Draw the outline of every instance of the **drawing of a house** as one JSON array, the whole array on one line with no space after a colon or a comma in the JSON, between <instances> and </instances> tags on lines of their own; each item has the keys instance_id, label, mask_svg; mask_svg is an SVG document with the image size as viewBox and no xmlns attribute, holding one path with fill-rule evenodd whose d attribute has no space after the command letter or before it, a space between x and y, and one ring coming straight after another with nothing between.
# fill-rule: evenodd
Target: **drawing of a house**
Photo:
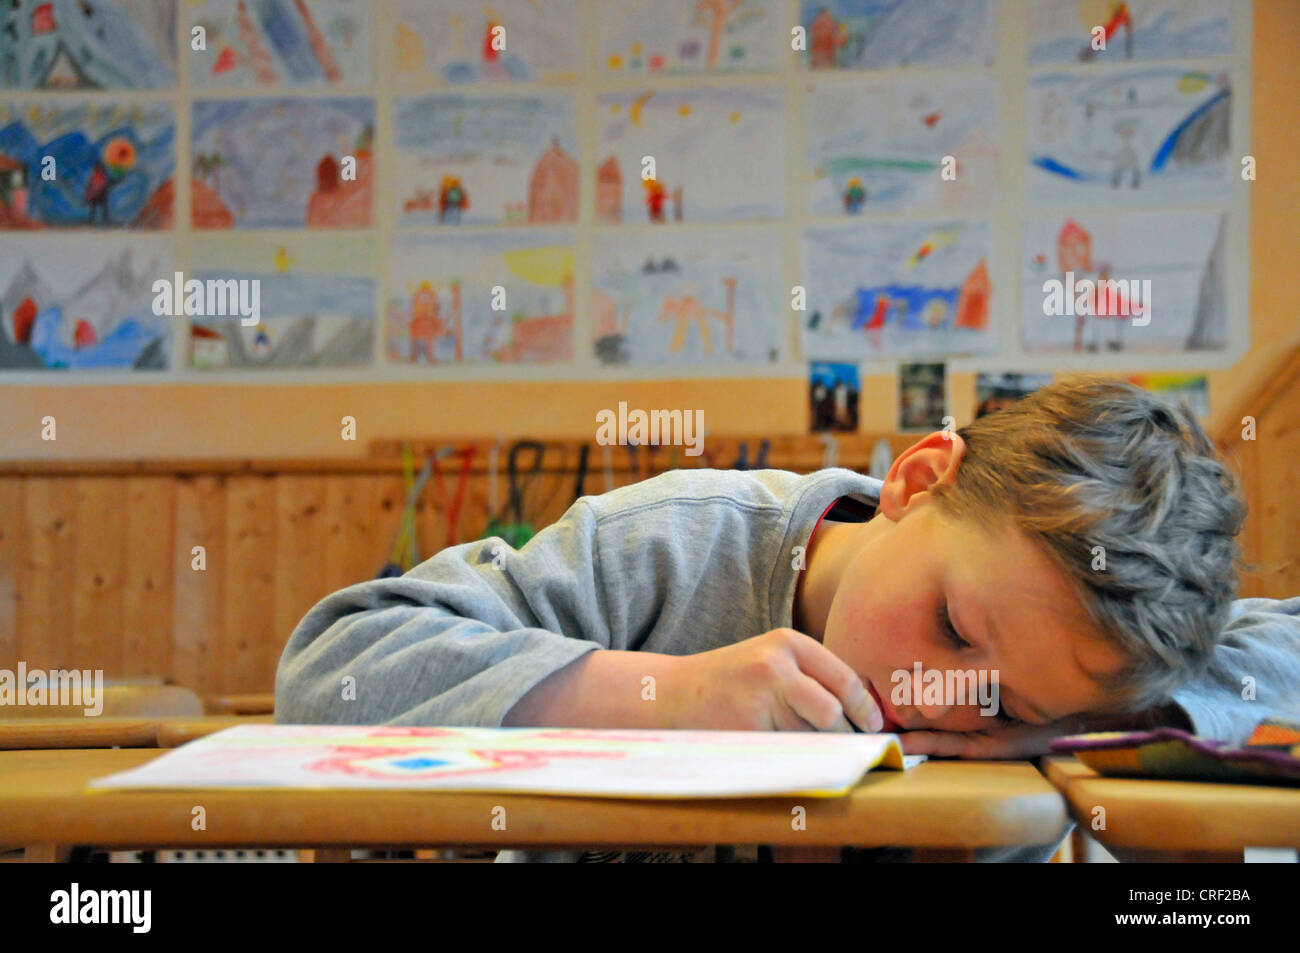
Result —
<instances>
[{"instance_id":1,"label":"drawing of a house","mask_svg":"<svg viewBox=\"0 0 1300 953\"><path fill-rule=\"evenodd\" d=\"M223 335L214 329L198 324L191 324L191 366L198 369L222 368L229 365L229 352L228 345Z\"/></svg>"},{"instance_id":2,"label":"drawing of a house","mask_svg":"<svg viewBox=\"0 0 1300 953\"><path fill-rule=\"evenodd\" d=\"M597 220L604 224L621 223L622 179L617 157L611 155L597 170Z\"/></svg>"},{"instance_id":3,"label":"drawing of a house","mask_svg":"<svg viewBox=\"0 0 1300 953\"><path fill-rule=\"evenodd\" d=\"M562 313L517 319L513 324L511 340L508 346L492 351L493 360L504 362L555 362L571 360L572 354L571 346L574 308L574 281L571 273L563 278L564 308Z\"/></svg>"},{"instance_id":4,"label":"drawing of a house","mask_svg":"<svg viewBox=\"0 0 1300 953\"><path fill-rule=\"evenodd\" d=\"M358 149L356 155L356 179L346 181L340 178L340 165L332 156L325 155L316 166L317 188L309 200L306 223L309 227L369 227L371 220L373 185L373 154L367 149Z\"/></svg>"},{"instance_id":5,"label":"drawing of a house","mask_svg":"<svg viewBox=\"0 0 1300 953\"><path fill-rule=\"evenodd\" d=\"M557 137L552 142L552 146L536 163L530 178L528 204L528 221L536 223L557 222L576 222L578 217L579 173L578 163L561 148Z\"/></svg>"}]
</instances>

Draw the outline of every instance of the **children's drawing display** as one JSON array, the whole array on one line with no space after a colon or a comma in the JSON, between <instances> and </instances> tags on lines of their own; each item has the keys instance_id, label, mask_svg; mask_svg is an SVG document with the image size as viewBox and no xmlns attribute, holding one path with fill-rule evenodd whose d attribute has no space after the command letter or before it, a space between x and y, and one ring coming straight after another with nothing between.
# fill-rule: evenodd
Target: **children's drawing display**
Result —
<instances>
[{"instance_id":1,"label":"children's drawing display","mask_svg":"<svg viewBox=\"0 0 1300 953\"><path fill-rule=\"evenodd\" d=\"M246 380L250 374L285 383L383 380L807 375L810 361L856 361L861 375L897 374L897 361L945 362L949 371L1186 371L1228 366L1248 345L1251 4L1219 0L523 0L16 0L0 12L0 377L15 382Z\"/></svg>"}]
</instances>

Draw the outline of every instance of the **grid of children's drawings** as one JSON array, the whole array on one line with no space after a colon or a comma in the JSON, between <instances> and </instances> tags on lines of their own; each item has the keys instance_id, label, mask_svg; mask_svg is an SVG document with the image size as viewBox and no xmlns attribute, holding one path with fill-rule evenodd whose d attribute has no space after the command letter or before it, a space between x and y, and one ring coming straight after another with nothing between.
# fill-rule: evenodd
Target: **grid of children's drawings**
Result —
<instances>
[{"instance_id":1,"label":"grid of children's drawings","mask_svg":"<svg viewBox=\"0 0 1300 953\"><path fill-rule=\"evenodd\" d=\"M53 381L402 379L800 374L808 361L858 362L866 373L890 372L899 361L944 360L957 370L1223 367L1246 346L1250 5L1229 0L492 0L17 0L0 11L0 361L5 378Z\"/></svg>"}]
</instances>

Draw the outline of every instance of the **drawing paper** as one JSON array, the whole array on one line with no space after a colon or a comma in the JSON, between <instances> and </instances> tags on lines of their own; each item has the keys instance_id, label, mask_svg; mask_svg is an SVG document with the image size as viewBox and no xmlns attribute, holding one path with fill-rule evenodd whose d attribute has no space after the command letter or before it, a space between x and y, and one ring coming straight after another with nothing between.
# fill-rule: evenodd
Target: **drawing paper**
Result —
<instances>
[{"instance_id":1,"label":"drawing paper","mask_svg":"<svg viewBox=\"0 0 1300 953\"><path fill-rule=\"evenodd\" d=\"M253 788L262 789L363 789L508 792L534 794L639 798L731 798L788 795L842 797L873 767L904 768L903 756L897 735L799 732L633 731L534 728L281 726L260 724L230 728L189 743L135 769L90 782L93 789Z\"/></svg>"}]
</instances>

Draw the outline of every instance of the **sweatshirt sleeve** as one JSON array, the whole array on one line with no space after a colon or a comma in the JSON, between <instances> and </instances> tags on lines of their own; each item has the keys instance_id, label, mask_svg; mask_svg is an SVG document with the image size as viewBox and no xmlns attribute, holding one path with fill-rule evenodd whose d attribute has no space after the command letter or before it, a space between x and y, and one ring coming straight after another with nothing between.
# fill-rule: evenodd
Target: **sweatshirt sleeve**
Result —
<instances>
[{"instance_id":1,"label":"sweatshirt sleeve","mask_svg":"<svg viewBox=\"0 0 1300 953\"><path fill-rule=\"evenodd\" d=\"M558 522L542 530L518 551L494 537L445 549L400 577L362 582L331 594L311 609L294 630L280 660L276 678L276 722L291 724L358 724L500 726L505 715L537 683L589 651L610 646L594 541L596 522L589 503L579 499Z\"/></svg>"},{"instance_id":2,"label":"sweatshirt sleeve","mask_svg":"<svg viewBox=\"0 0 1300 953\"><path fill-rule=\"evenodd\" d=\"M1300 721L1300 596L1284 600L1256 598L1234 601L1221 643L1205 676L1174 693L1171 699L1185 711L1198 735L1241 745L1259 722L1267 719Z\"/></svg>"}]
</instances>

